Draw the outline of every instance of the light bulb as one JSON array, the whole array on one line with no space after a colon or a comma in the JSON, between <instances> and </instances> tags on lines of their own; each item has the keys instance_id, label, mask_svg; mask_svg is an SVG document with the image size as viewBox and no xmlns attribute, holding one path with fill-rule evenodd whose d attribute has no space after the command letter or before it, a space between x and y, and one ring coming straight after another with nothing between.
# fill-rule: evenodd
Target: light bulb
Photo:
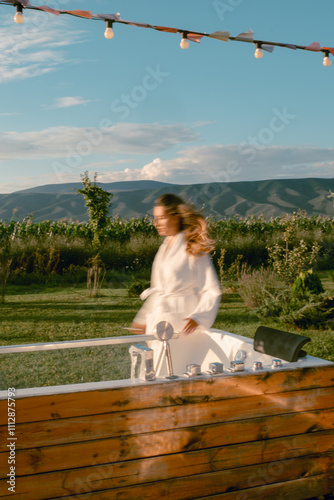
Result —
<instances>
[{"instance_id":1,"label":"light bulb","mask_svg":"<svg viewBox=\"0 0 334 500\"><path fill-rule=\"evenodd\" d=\"M326 67L330 66L332 62L328 55L325 55L323 59L323 65Z\"/></svg>"},{"instance_id":2,"label":"light bulb","mask_svg":"<svg viewBox=\"0 0 334 500\"><path fill-rule=\"evenodd\" d=\"M180 46L183 49L187 49L189 46L189 42L186 37L184 37L181 39Z\"/></svg>"},{"instance_id":3,"label":"light bulb","mask_svg":"<svg viewBox=\"0 0 334 500\"><path fill-rule=\"evenodd\" d=\"M17 11L14 17L14 19L15 23L20 24L22 24L24 21L24 17L22 13L23 12Z\"/></svg>"},{"instance_id":4,"label":"light bulb","mask_svg":"<svg viewBox=\"0 0 334 500\"><path fill-rule=\"evenodd\" d=\"M105 38L108 39L112 39L114 35L113 28L112 30L113 25L113 21L109 20L106 20L106 29L104 33Z\"/></svg>"},{"instance_id":5,"label":"light bulb","mask_svg":"<svg viewBox=\"0 0 334 500\"><path fill-rule=\"evenodd\" d=\"M254 54L255 58L260 59L263 57L263 50L262 52L261 48L258 47L258 49L257 47Z\"/></svg>"},{"instance_id":6,"label":"light bulb","mask_svg":"<svg viewBox=\"0 0 334 500\"><path fill-rule=\"evenodd\" d=\"M108 39L112 39L114 37L114 33L112 28L111 27L107 27L104 33L105 38Z\"/></svg>"}]
</instances>

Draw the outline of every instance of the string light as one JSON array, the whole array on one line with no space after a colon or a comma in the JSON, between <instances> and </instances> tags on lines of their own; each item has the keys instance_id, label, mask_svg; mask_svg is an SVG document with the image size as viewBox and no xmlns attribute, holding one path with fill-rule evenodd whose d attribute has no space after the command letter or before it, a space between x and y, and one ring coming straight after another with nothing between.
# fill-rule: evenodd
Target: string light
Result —
<instances>
[{"instance_id":1,"label":"string light","mask_svg":"<svg viewBox=\"0 0 334 500\"><path fill-rule=\"evenodd\" d=\"M90 11L77 9L73 10L65 10L52 8L46 5L37 6L31 5L29 0L0 0L0 5L12 5L16 7L16 12L14 19L17 24L22 24L24 20L22 8L43 11L55 15L64 14L92 20L104 20L107 25L104 35L107 39L112 39L114 35L112 26L115 21L122 24L144 28L147 28L170 33L181 33L181 38L180 47L187 50L190 41L199 43L202 38L206 37L220 40L226 42L230 40L235 41L252 43L256 44L255 58L259 59L263 57L263 49L269 52L273 51L274 46L287 48L296 50L297 49L318 52L324 52L323 65L327 67L331 65L330 53L334 55L334 48L330 47L322 47L317 41L305 46L288 43L282 43L259 40L254 41L252 30L248 30L239 34L235 37L230 35L229 31L216 31L212 33L192 32L192 31L162 26L157 26L149 24L129 21L121 19L120 14L94 14Z\"/></svg>"},{"instance_id":2,"label":"string light","mask_svg":"<svg viewBox=\"0 0 334 500\"><path fill-rule=\"evenodd\" d=\"M114 33L112 28L113 24L113 21L109 20L106 21L107 26L105 31L104 34L105 38L108 39L112 39L114 37Z\"/></svg>"},{"instance_id":3,"label":"string light","mask_svg":"<svg viewBox=\"0 0 334 500\"><path fill-rule=\"evenodd\" d=\"M189 42L187 38L187 34L184 32L182 32L182 38L180 43L180 47L183 49L187 49L189 46Z\"/></svg>"},{"instance_id":4,"label":"string light","mask_svg":"<svg viewBox=\"0 0 334 500\"><path fill-rule=\"evenodd\" d=\"M22 12L23 8L22 4L18 3L17 5L16 3L16 13L14 17L14 19L15 23L20 24L21 24L24 22L24 18Z\"/></svg>"},{"instance_id":5,"label":"string light","mask_svg":"<svg viewBox=\"0 0 334 500\"><path fill-rule=\"evenodd\" d=\"M326 67L330 66L332 62L330 58L329 57L329 51L324 51L323 65Z\"/></svg>"},{"instance_id":6,"label":"string light","mask_svg":"<svg viewBox=\"0 0 334 500\"><path fill-rule=\"evenodd\" d=\"M256 45L256 49L254 55L255 58L260 59L263 57L263 52L261 48L261 43L257 43Z\"/></svg>"}]
</instances>

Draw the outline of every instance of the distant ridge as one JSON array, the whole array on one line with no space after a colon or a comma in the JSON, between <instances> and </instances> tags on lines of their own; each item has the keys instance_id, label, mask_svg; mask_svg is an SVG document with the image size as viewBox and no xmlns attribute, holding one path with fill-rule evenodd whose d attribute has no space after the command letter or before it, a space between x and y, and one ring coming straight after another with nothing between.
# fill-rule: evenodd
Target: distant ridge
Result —
<instances>
[{"instance_id":1,"label":"distant ridge","mask_svg":"<svg viewBox=\"0 0 334 500\"><path fill-rule=\"evenodd\" d=\"M334 179L309 178L305 179L293 179L235 182L225 183L209 183L186 185L179 185L153 181L135 181L100 184L104 189L113 193L111 215L124 218L141 217L152 213L152 207L155 199L163 193L172 192L195 204L206 215L211 215L216 218L229 217L236 215L245 216L254 215L258 216L262 215L266 218L274 217L303 210L309 215L318 215L334 217L334 207L333 200L327 197L330 190L334 193ZM42 186L9 194L0 194L0 220L7 221L12 219L21 220L29 215L33 216L34 221L69 219L77 221L86 221L88 216L82 195L76 193L72 190L82 187L82 183L68 183Z\"/></svg>"},{"instance_id":2,"label":"distant ridge","mask_svg":"<svg viewBox=\"0 0 334 500\"><path fill-rule=\"evenodd\" d=\"M116 191L123 190L130 190L145 189L150 188L152 189L164 186L170 184L162 182L150 180L139 180L137 181L123 181L108 183L98 183L103 189L107 191L116 190ZM78 183L73 183L51 184L39 186L22 190L17 191L14 193L69 193L73 193L73 191L82 188L82 182L76 182Z\"/></svg>"}]
</instances>

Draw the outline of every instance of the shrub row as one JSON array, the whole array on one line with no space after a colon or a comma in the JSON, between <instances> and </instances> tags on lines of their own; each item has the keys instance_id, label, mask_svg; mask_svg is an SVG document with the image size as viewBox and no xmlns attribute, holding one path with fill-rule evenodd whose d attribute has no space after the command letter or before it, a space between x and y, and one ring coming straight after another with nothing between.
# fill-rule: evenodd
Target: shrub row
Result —
<instances>
[{"instance_id":1,"label":"shrub row","mask_svg":"<svg viewBox=\"0 0 334 500\"><path fill-rule=\"evenodd\" d=\"M268 265L268 247L277 243L283 245L288 244L290 248L297 247L302 238L309 246L316 240L321 247L318 263L318 269L334 269L334 219L319 216L309 218L303 212L266 221L261 217L250 217L246 218L236 217L218 221L208 218L210 234L216 239L216 248L212 255L215 267L219 270L219 259L224 249L224 265L227 269L237 260L255 268ZM77 223L70 221L47 221L36 223L29 219L20 222L0 223L0 254L6 240L10 245L11 273L10 280L17 281L27 275L46 276L55 275L67 277L80 272L80 276L84 277L83 269L94 253L92 242L93 235L89 223ZM161 241L151 220L146 218L126 220L114 217L106 230L100 256L106 270L121 273L125 276L142 271L148 271L151 267L153 259Z\"/></svg>"},{"instance_id":2,"label":"shrub row","mask_svg":"<svg viewBox=\"0 0 334 500\"><path fill-rule=\"evenodd\" d=\"M230 240L236 236L258 238L262 239L275 238L296 237L302 233L323 237L328 236L334 238L334 218L319 215L310 217L303 210L292 214L288 214L267 220L262 216L251 216L245 217L235 216L218 220L211 217L207 218L212 236L221 241ZM34 222L32 218L28 217L21 221L10 220L10 222L0 221L0 237L7 236L12 239L29 237L33 236L37 238L51 238L55 236L63 236L69 238L80 238L93 240L93 230L90 222L85 223L68 220ZM134 236L142 235L147 236L157 236L157 232L150 217L146 216L142 218L123 219L119 217L113 217L106 226L104 234L105 239L111 241L128 241Z\"/></svg>"}]
</instances>

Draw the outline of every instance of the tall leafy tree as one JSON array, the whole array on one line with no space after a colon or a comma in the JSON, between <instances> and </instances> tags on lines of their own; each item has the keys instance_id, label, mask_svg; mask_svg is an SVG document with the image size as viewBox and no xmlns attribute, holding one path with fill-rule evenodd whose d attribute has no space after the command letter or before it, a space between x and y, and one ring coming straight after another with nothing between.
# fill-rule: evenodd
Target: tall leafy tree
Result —
<instances>
[{"instance_id":1,"label":"tall leafy tree","mask_svg":"<svg viewBox=\"0 0 334 500\"><path fill-rule=\"evenodd\" d=\"M89 179L88 171L81 175L83 187L76 192L82 194L85 200L85 204L88 210L89 218L93 231L93 246L96 253L88 262L87 285L87 291L89 296L96 297L104 279L105 273L105 268L100 256L99 252L104 236L107 225L110 221L109 210L111 203L112 194L104 190L97 183L97 173L95 173L93 182Z\"/></svg>"},{"instance_id":2,"label":"tall leafy tree","mask_svg":"<svg viewBox=\"0 0 334 500\"><path fill-rule=\"evenodd\" d=\"M89 179L88 170L81 176L82 180L83 188L76 191L81 194L82 194L85 200L85 204L88 210L89 218L94 233L93 242L94 247L98 250L103 239L105 229L110 220L109 211L111 204L111 199L113 195L105 190L97 184L97 173L95 172L93 181Z\"/></svg>"}]
</instances>

